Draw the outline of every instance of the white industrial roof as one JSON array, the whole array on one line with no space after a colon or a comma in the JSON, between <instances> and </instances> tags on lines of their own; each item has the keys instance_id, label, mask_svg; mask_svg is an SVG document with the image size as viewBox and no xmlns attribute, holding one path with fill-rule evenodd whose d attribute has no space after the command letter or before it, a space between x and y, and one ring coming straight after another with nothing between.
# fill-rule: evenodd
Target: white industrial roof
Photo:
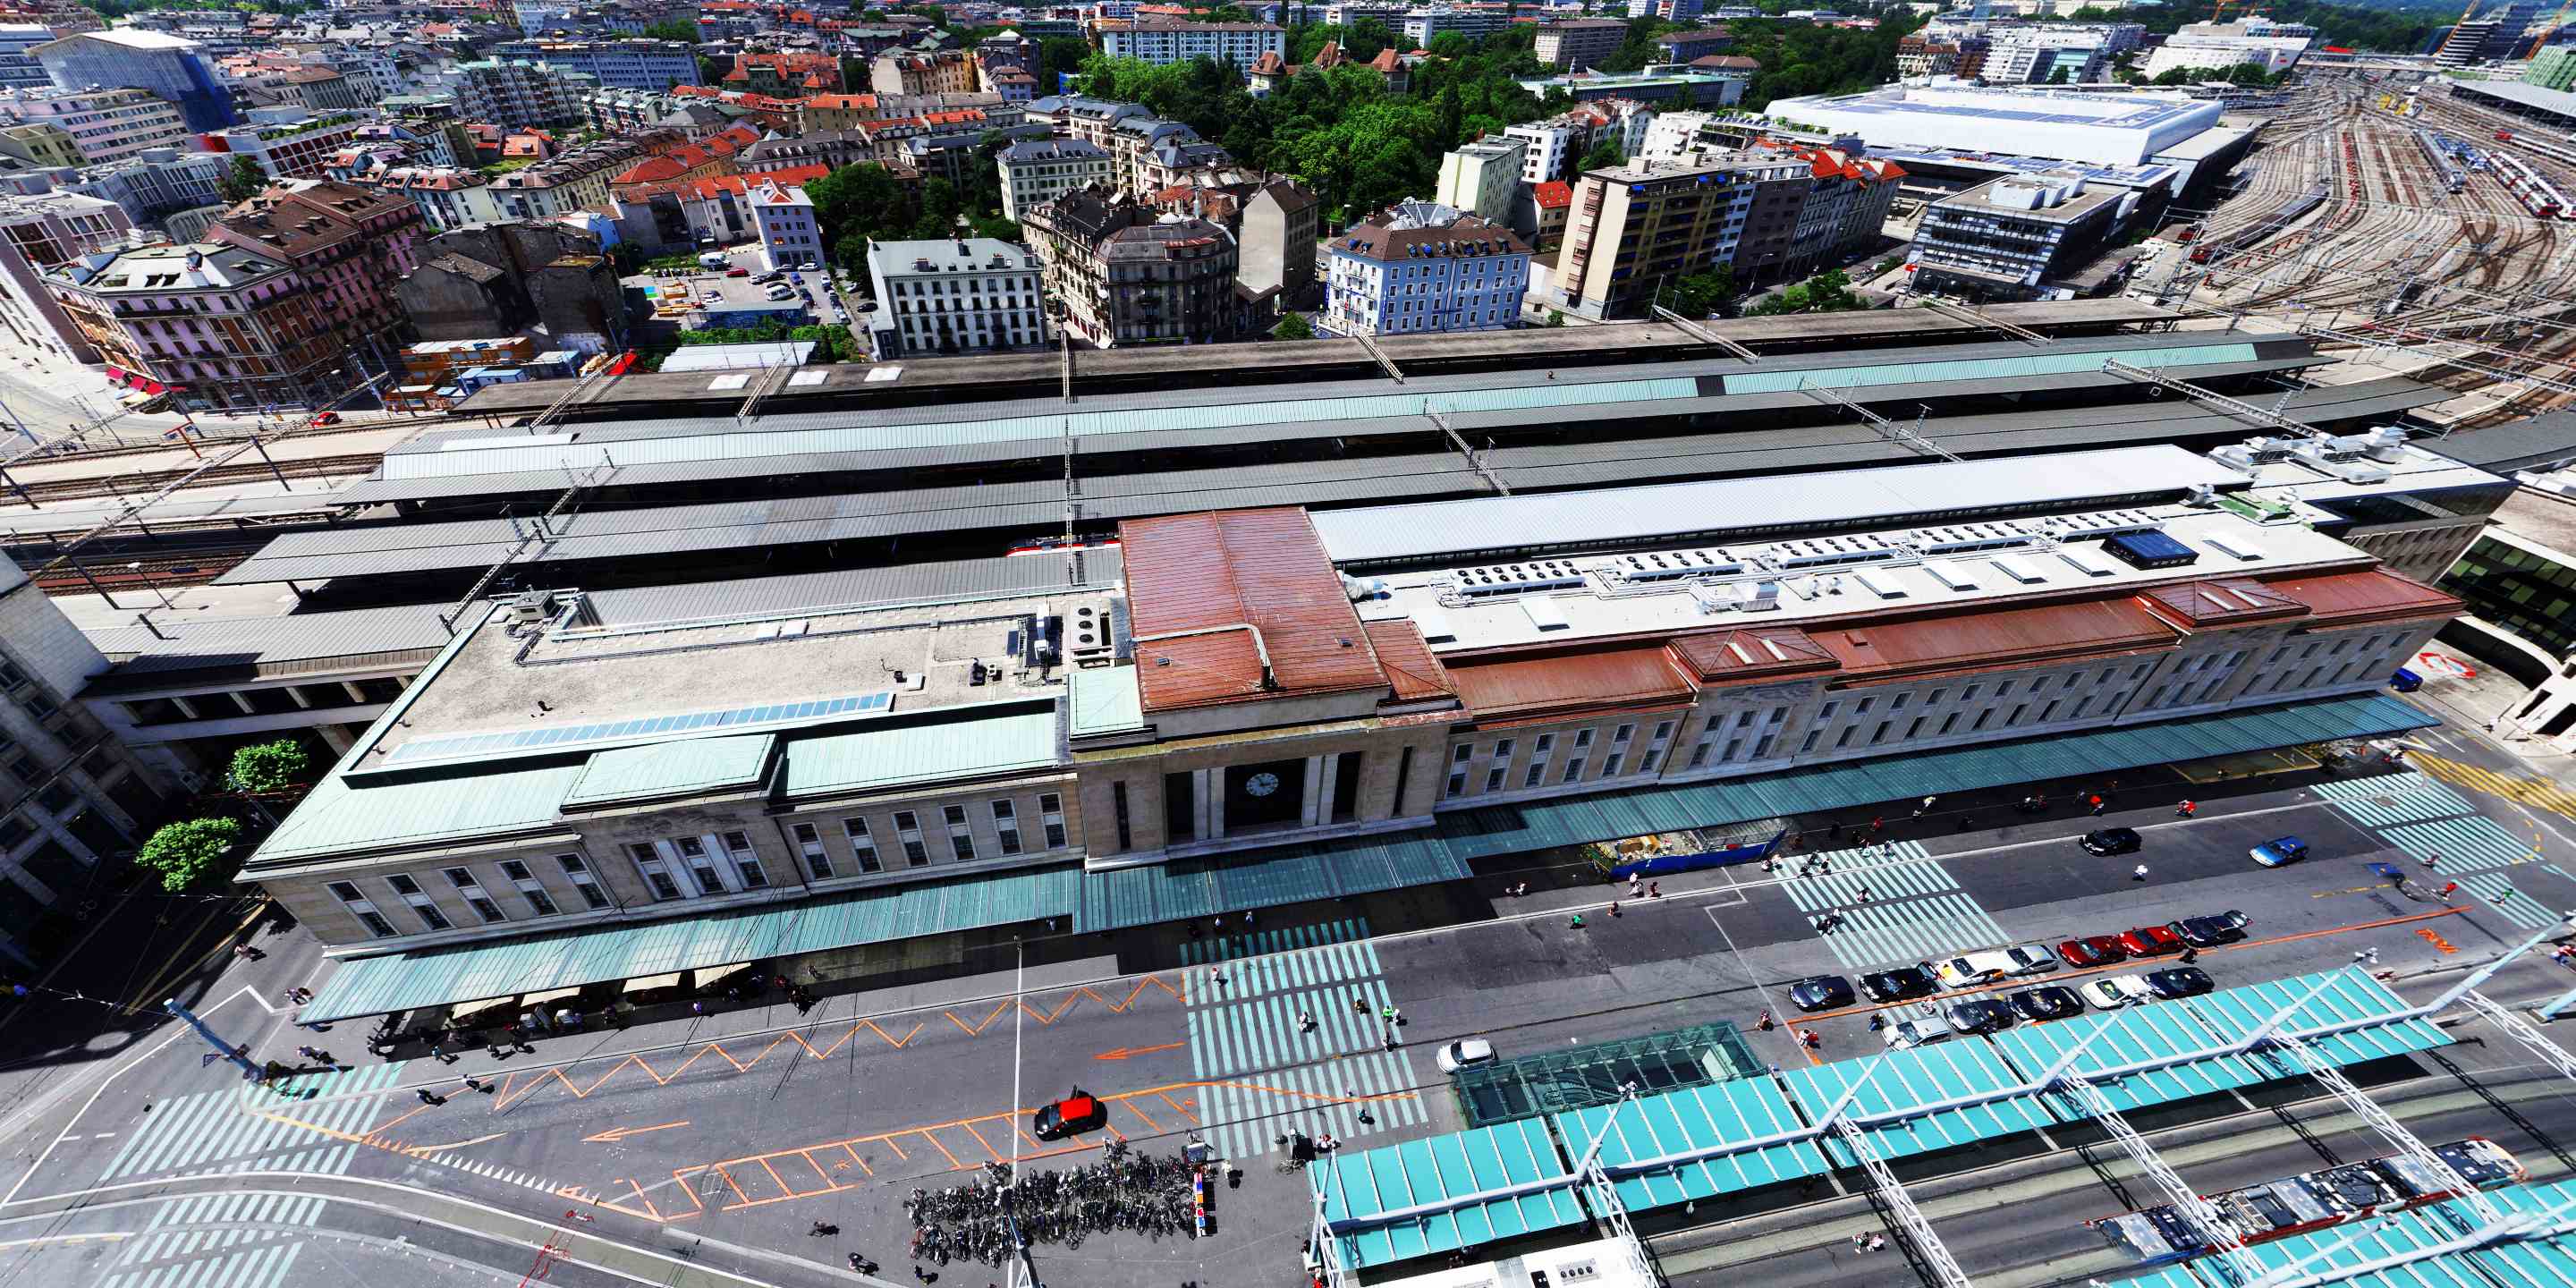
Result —
<instances>
[{"instance_id":1,"label":"white industrial roof","mask_svg":"<svg viewBox=\"0 0 2576 1288\"><path fill-rule=\"evenodd\" d=\"M2089 500L2184 490L2194 485L2243 486L2245 476L2178 446L2150 446L1961 462L1935 462L1826 473L1708 481L1570 493L1487 498L1316 512L1311 519L1335 562L1371 562L1568 545L1610 546L1695 533L1841 523L1864 525L1890 518L2048 504L2077 505Z\"/></svg>"}]
</instances>

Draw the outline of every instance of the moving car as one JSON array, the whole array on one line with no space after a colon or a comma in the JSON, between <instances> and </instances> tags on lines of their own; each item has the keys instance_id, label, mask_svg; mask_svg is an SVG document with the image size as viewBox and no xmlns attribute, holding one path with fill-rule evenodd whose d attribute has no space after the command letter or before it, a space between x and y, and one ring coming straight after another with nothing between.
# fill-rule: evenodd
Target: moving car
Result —
<instances>
[{"instance_id":1,"label":"moving car","mask_svg":"<svg viewBox=\"0 0 2576 1288\"><path fill-rule=\"evenodd\" d=\"M2059 962L2057 956L2051 953L2045 945L2038 943L2029 943L2005 949L2003 955L2013 960L2016 966L2008 973L2014 976L2026 976L2045 973L2057 969Z\"/></svg>"},{"instance_id":2,"label":"moving car","mask_svg":"<svg viewBox=\"0 0 2576 1288\"><path fill-rule=\"evenodd\" d=\"M2131 828L2118 827L2087 832L2078 843L2089 853L2099 856L2112 856L2138 852L2142 847L2142 838L2138 832Z\"/></svg>"},{"instance_id":3,"label":"moving car","mask_svg":"<svg viewBox=\"0 0 2576 1288\"><path fill-rule=\"evenodd\" d=\"M2064 941L2057 948L2058 956L2070 966L2085 968L2118 963L2127 959L2128 951L2118 936L2098 935Z\"/></svg>"},{"instance_id":4,"label":"moving car","mask_svg":"<svg viewBox=\"0 0 2576 1288\"><path fill-rule=\"evenodd\" d=\"M1953 1030L1963 1034L1980 1035L1996 1032L2013 1026L2016 1019L2015 1011L2007 1002L1991 998L1983 998L1954 1004L1942 1016Z\"/></svg>"},{"instance_id":5,"label":"moving car","mask_svg":"<svg viewBox=\"0 0 2576 1288\"><path fill-rule=\"evenodd\" d=\"M2213 990L2214 983L2206 972L2192 966L2178 966L2147 972L2144 978L2147 986L2160 998L2170 1000L2206 994Z\"/></svg>"},{"instance_id":6,"label":"moving car","mask_svg":"<svg viewBox=\"0 0 2576 1288\"><path fill-rule=\"evenodd\" d=\"M1436 1052L1435 1063L1442 1072L1455 1073L1466 1067L1490 1062L1495 1059L1495 1052L1488 1041L1481 1039L1462 1039L1445 1044Z\"/></svg>"},{"instance_id":7,"label":"moving car","mask_svg":"<svg viewBox=\"0 0 2576 1288\"><path fill-rule=\"evenodd\" d=\"M2079 997L2097 1009L2114 1010L2155 1000L2157 993L2138 975L2122 975L2096 978L2086 982L2077 989Z\"/></svg>"},{"instance_id":8,"label":"moving car","mask_svg":"<svg viewBox=\"0 0 2576 1288\"><path fill-rule=\"evenodd\" d=\"M2014 993L2007 999L2013 1010L2023 1018L2036 1021L2064 1018L2084 1012L2084 1004L2074 989L2061 985L2046 985Z\"/></svg>"},{"instance_id":9,"label":"moving car","mask_svg":"<svg viewBox=\"0 0 2576 1288\"><path fill-rule=\"evenodd\" d=\"M1107 1115L1105 1104L1077 1087L1070 1096L1041 1108L1033 1115L1032 1132L1040 1141L1049 1141L1105 1126Z\"/></svg>"},{"instance_id":10,"label":"moving car","mask_svg":"<svg viewBox=\"0 0 2576 1288\"><path fill-rule=\"evenodd\" d=\"M750 276L749 269L739 266L735 266L726 270L724 276L728 278L745 278Z\"/></svg>"},{"instance_id":11,"label":"moving car","mask_svg":"<svg viewBox=\"0 0 2576 1288\"><path fill-rule=\"evenodd\" d=\"M2458 1195L2456 1188L2409 1155L2392 1155L2323 1169L2207 1196L2244 1244L2253 1245L2335 1226L2365 1216L2408 1210ZM2180 1261L2209 1251L2208 1239L2169 1204L2087 1222L2112 1248L2143 1264ZM2527 1169L2505 1149L2480 1136L2432 1147L2432 1151L2472 1186L2481 1187L2527 1179Z\"/></svg>"},{"instance_id":12,"label":"moving car","mask_svg":"<svg viewBox=\"0 0 2576 1288\"><path fill-rule=\"evenodd\" d=\"M1928 996L1938 991L1940 985L1933 973L1923 965L1912 965L1866 974L1859 981L1860 990L1872 1000L1878 1002L1893 1002Z\"/></svg>"},{"instance_id":13,"label":"moving car","mask_svg":"<svg viewBox=\"0 0 2576 1288\"><path fill-rule=\"evenodd\" d=\"M2118 937L2129 958L2146 957L2177 953L2185 946L2181 937L2168 927L2159 925L2132 928Z\"/></svg>"},{"instance_id":14,"label":"moving car","mask_svg":"<svg viewBox=\"0 0 2576 1288\"><path fill-rule=\"evenodd\" d=\"M1993 982L2014 973L2019 963L2004 952L1986 951L1970 953L1933 963L1933 971L1944 986L1955 989L1972 987Z\"/></svg>"},{"instance_id":15,"label":"moving car","mask_svg":"<svg viewBox=\"0 0 2576 1288\"><path fill-rule=\"evenodd\" d=\"M1945 1019L1937 1017L1923 1017L1898 1022L1886 1028L1883 1033L1883 1042L1892 1049L1910 1049L1945 1041L1958 1034Z\"/></svg>"},{"instance_id":16,"label":"moving car","mask_svg":"<svg viewBox=\"0 0 2576 1288\"><path fill-rule=\"evenodd\" d=\"M2168 928L2193 947L2204 948L2243 940L2248 919L2243 911L2231 910L2226 913L2185 918L2170 923Z\"/></svg>"},{"instance_id":17,"label":"moving car","mask_svg":"<svg viewBox=\"0 0 2576 1288\"><path fill-rule=\"evenodd\" d=\"M1851 983L1839 976L1825 975L1798 980L1789 990L1790 999L1801 1011L1812 1012L1850 1006L1856 999Z\"/></svg>"},{"instance_id":18,"label":"moving car","mask_svg":"<svg viewBox=\"0 0 2576 1288\"><path fill-rule=\"evenodd\" d=\"M2302 839L2294 835L2285 835L2259 844L2249 851L2249 855L2258 865L2268 868L2276 868L2305 859L2309 854L2309 847Z\"/></svg>"}]
</instances>

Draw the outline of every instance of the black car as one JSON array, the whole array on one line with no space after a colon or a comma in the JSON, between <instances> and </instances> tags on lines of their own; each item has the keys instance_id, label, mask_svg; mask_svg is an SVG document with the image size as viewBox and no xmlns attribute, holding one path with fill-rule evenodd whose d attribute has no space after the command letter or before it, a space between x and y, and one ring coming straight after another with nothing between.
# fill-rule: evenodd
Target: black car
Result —
<instances>
[{"instance_id":1,"label":"black car","mask_svg":"<svg viewBox=\"0 0 2576 1288\"><path fill-rule=\"evenodd\" d=\"M1798 980L1789 990L1790 999L1801 1011L1813 1012L1849 1006L1856 1000L1852 985L1842 977L1827 975Z\"/></svg>"},{"instance_id":2,"label":"black car","mask_svg":"<svg viewBox=\"0 0 2576 1288\"><path fill-rule=\"evenodd\" d=\"M2097 830L2086 834L2080 839L2080 845L2089 853L2099 856L2111 856L2138 852L2142 847L2142 837L2133 829L2121 827Z\"/></svg>"},{"instance_id":3,"label":"black car","mask_svg":"<svg viewBox=\"0 0 2576 1288\"><path fill-rule=\"evenodd\" d=\"M2171 923L2168 928L2194 948L2207 948L2244 939L2248 917L2241 911L2232 910L2221 914L2185 918Z\"/></svg>"},{"instance_id":4,"label":"black car","mask_svg":"<svg viewBox=\"0 0 2576 1288\"><path fill-rule=\"evenodd\" d=\"M1860 990L1873 1001L1885 1003L1929 996L1940 990L1939 981L1927 966L1917 964L1864 975L1860 981Z\"/></svg>"},{"instance_id":5,"label":"black car","mask_svg":"<svg viewBox=\"0 0 2576 1288\"><path fill-rule=\"evenodd\" d=\"M2177 966L2146 972L2144 982L2159 998L2167 1000L2203 995L2212 991L2215 985L2207 973L2195 967Z\"/></svg>"},{"instance_id":6,"label":"black car","mask_svg":"<svg viewBox=\"0 0 2576 1288\"><path fill-rule=\"evenodd\" d=\"M2013 1008L2004 1001L1987 998L1958 1003L1947 1009L1945 1017L1952 1028L1962 1034L1979 1035L1997 1032L2013 1026L2016 1017Z\"/></svg>"},{"instance_id":7,"label":"black car","mask_svg":"<svg viewBox=\"0 0 2576 1288\"><path fill-rule=\"evenodd\" d=\"M2008 1000L2013 1010L2023 1018L2036 1021L2063 1018L2081 1013L2086 1009L2080 998L2071 988L2057 985L2046 985L2011 994Z\"/></svg>"}]
</instances>

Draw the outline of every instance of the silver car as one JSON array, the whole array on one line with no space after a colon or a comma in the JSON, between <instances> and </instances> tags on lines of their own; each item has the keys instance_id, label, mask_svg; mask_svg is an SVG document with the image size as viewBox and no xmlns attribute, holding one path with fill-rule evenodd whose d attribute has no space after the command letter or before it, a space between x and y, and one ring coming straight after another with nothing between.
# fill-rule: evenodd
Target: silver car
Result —
<instances>
[{"instance_id":1,"label":"silver car","mask_svg":"<svg viewBox=\"0 0 2576 1288\"><path fill-rule=\"evenodd\" d=\"M2014 966L2009 972L2014 978L2045 973L2058 969L2059 960L2047 946L2039 943L2028 943L2004 949L2004 955L2012 959Z\"/></svg>"}]
</instances>

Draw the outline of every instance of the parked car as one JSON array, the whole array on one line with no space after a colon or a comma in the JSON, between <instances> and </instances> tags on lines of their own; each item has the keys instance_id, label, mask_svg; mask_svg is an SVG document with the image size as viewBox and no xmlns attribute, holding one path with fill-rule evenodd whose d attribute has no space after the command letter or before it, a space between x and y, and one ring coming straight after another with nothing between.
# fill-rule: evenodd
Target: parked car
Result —
<instances>
[{"instance_id":1,"label":"parked car","mask_svg":"<svg viewBox=\"0 0 2576 1288\"><path fill-rule=\"evenodd\" d=\"M1789 990L1790 999L1801 1011L1812 1012L1839 1008L1853 1004L1856 999L1852 985L1841 976L1825 975L1798 980Z\"/></svg>"},{"instance_id":2,"label":"parked car","mask_svg":"<svg viewBox=\"0 0 2576 1288\"><path fill-rule=\"evenodd\" d=\"M1985 951L1966 954L1932 964L1934 973L1945 987L1956 989L1972 987L1993 982L2014 973L2019 963L2004 952Z\"/></svg>"},{"instance_id":3,"label":"parked car","mask_svg":"<svg viewBox=\"0 0 2576 1288\"><path fill-rule=\"evenodd\" d=\"M337 425L341 420L341 416L336 411L324 410L312 416L310 424L317 427Z\"/></svg>"},{"instance_id":4,"label":"parked car","mask_svg":"<svg viewBox=\"0 0 2576 1288\"><path fill-rule=\"evenodd\" d=\"M2214 983L2206 972L2191 966L2176 966L2148 972L2145 976L2145 983L2157 996L2168 1000L2205 994L2214 989Z\"/></svg>"},{"instance_id":5,"label":"parked car","mask_svg":"<svg viewBox=\"0 0 2576 1288\"><path fill-rule=\"evenodd\" d=\"M801 264L799 267L801 271L808 272L820 271L821 267L820 263L815 261L808 261Z\"/></svg>"},{"instance_id":6,"label":"parked car","mask_svg":"<svg viewBox=\"0 0 2576 1288\"><path fill-rule=\"evenodd\" d=\"M2169 928L2194 948L2205 948L2244 939L2248 918L2243 911L2231 910L2225 913L2184 918L2169 924Z\"/></svg>"},{"instance_id":7,"label":"parked car","mask_svg":"<svg viewBox=\"0 0 2576 1288\"><path fill-rule=\"evenodd\" d=\"M2097 1009L2114 1010L2155 1000L2157 993L2138 975L2121 975L2095 978L2084 983L2077 991L2082 999Z\"/></svg>"},{"instance_id":8,"label":"parked car","mask_svg":"<svg viewBox=\"0 0 2576 1288\"><path fill-rule=\"evenodd\" d=\"M2294 835L2285 835L2259 844L2249 851L2250 856L2258 865L2274 869L2309 857L2309 847L2302 839Z\"/></svg>"},{"instance_id":9,"label":"parked car","mask_svg":"<svg viewBox=\"0 0 2576 1288\"><path fill-rule=\"evenodd\" d=\"M2114 856L2137 852L2142 848L2142 838L2138 832L2131 828L2117 827L2087 832L2078 843L2089 853L2099 856Z\"/></svg>"},{"instance_id":10,"label":"parked car","mask_svg":"<svg viewBox=\"0 0 2576 1288\"><path fill-rule=\"evenodd\" d=\"M1939 991L1939 981L1929 968L1920 964L1866 974L1859 981L1860 990L1873 1001L1885 1003L1927 996Z\"/></svg>"},{"instance_id":11,"label":"parked car","mask_svg":"<svg viewBox=\"0 0 2576 1288\"><path fill-rule=\"evenodd\" d=\"M1496 1056L1494 1050L1488 1041L1481 1039L1463 1039L1450 1042L1439 1049L1434 1061L1442 1072L1455 1073L1467 1067L1492 1062Z\"/></svg>"},{"instance_id":12,"label":"parked car","mask_svg":"<svg viewBox=\"0 0 2576 1288\"><path fill-rule=\"evenodd\" d=\"M2016 977L2040 974L2056 970L2060 961L2043 943L2029 943L2008 948L2002 953L2016 964L2009 973Z\"/></svg>"},{"instance_id":13,"label":"parked car","mask_svg":"<svg viewBox=\"0 0 2576 1288\"><path fill-rule=\"evenodd\" d=\"M730 278L744 278L750 276L750 272L746 267L735 266L726 270L725 277Z\"/></svg>"},{"instance_id":14,"label":"parked car","mask_svg":"<svg viewBox=\"0 0 2576 1288\"><path fill-rule=\"evenodd\" d=\"M1953 1030L1963 1034L1980 1035L1996 1032L2013 1026L2016 1018L2014 1010L2008 1002L1992 998L1982 998L1954 1004L1942 1016Z\"/></svg>"},{"instance_id":15,"label":"parked car","mask_svg":"<svg viewBox=\"0 0 2576 1288\"><path fill-rule=\"evenodd\" d=\"M1105 1104L1077 1087L1069 1097L1040 1108L1033 1117L1032 1132L1040 1141L1049 1141L1105 1126L1107 1115Z\"/></svg>"},{"instance_id":16,"label":"parked car","mask_svg":"<svg viewBox=\"0 0 2576 1288\"><path fill-rule=\"evenodd\" d=\"M2120 937L2111 935L2099 935L2064 941L2057 948L2058 957L2071 966L2083 969L2125 961L2129 955Z\"/></svg>"},{"instance_id":17,"label":"parked car","mask_svg":"<svg viewBox=\"0 0 2576 1288\"><path fill-rule=\"evenodd\" d=\"M2120 940L2129 957L2150 957L2180 952L2185 945L2180 936L2166 926L2157 925L2132 928L2121 935Z\"/></svg>"},{"instance_id":18,"label":"parked car","mask_svg":"<svg viewBox=\"0 0 2576 1288\"><path fill-rule=\"evenodd\" d=\"M2061 985L2046 985L2013 993L2007 1000L2015 1012L2024 1018L2036 1021L2063 1018L2081 1013L2086 1007L2074 989Z\"/></svg>"},{"instance_id":19,"label":"parked car","mask_svg":"<svg viewBox=\"0 0 2576 1288\"><path fill-rule=\"evenodd\" d=\"M1910 1049L1945 1041L1958 1035L1947 1021L1938 1017L1924 1017L1902 1021L1887 1027L1883 1033L1883 1042L1892 1049Z\"/></svg>"}]
</instances>

